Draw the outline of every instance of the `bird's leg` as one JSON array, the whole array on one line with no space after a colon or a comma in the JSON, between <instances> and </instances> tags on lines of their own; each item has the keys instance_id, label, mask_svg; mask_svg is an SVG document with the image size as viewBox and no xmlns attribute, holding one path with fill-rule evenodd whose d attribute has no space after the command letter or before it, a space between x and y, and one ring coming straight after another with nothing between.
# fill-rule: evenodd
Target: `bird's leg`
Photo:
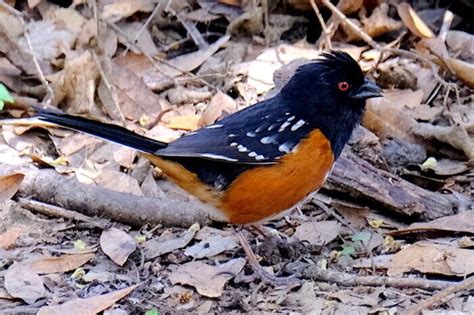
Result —
<instances>
[{"instance_id":1,"label":"bird's leg","mask_svg":"<svg viewBox=\"0 0 474 315\"><path fill-rule=\"evenodd\" d=\"M300 281L293 276L285 277L278 277L271 274L264 270L257 260L257 259L249 244L245 238L241 231L237 231L237 236L242 247L248 259L248 261L253 271L257 277L264 282L269 283L275 285L286 285L299 284Z\"/></svg>"}]
</instances>

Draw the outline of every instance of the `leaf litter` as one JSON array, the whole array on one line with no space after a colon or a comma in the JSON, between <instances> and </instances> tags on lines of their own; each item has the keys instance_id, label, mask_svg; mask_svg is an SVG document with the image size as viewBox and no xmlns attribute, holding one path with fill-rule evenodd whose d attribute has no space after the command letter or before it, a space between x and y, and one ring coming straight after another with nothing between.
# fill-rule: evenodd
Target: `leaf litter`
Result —
<instances>
[{"instance_id":1,"label":"leaf litter","mask_svg":"<svg viewBox=\"0 0 474 315\"><path fill-rule=\"evenodd\" d=\"M30 104L45 102L70 113L94 117L167 142L185 133L208 125L265 97L264 92L276 93L293 72L274 71L284 65L293 68L318 56L326 42L324 33L314 36L307 30L315 30L314 11L308 1L282 1L286 6L264 7L263 3L232 1L176 1L168 3L126 0L97 3L97 20L92 5L80 0L67 8L42 0L23 5L18 1L6 1L25 15L16 15L9 10L0 10L0 77L11 97L5 107L21 105L28 97ZM248 271L235 233L220 226L181 228L143 225L140 230L120 225L104 230L84 226L74 220L27 213L11 200L21 187L22 175L1 174L0 182L3 207L0 223L0 244L5 287L0 287L1 311L30 306L41 314L107 313L184 310L190 312L230 311L367 313L404 311L429 294L391 287L392 293L360 285L345 291L339 283L327 284L304 279L300 288L282 288L240 279ZM334 48L349 52L385 91L385 98L370 100L363 125L372 139L354 138L351 150L377 165L416 183L414 179L437 182L434 192L467 200L472 189L473 120L473 35L464 21L471 15L452 6L456 19L448 26L449 14L438 24L427 18L426 7L413 3L371 3L353 0L338 2L338 9L378 43L390 49L383 53L362 43L360 34L331 16L322 3L316 2L331 29L329 35ZM290 276L313 264L356 277L369 271L381 277L386 269L390 277L435 279L460 278L473 274L471 211L469 201L463 212L424 223L421 218L395 217L369 201L337 195L328 204L344 216L348 223L308 206L270 223L284 241L270 243L257 233L250 243L264 268ZM0 162L37 168L49 168L88 183L131 194L162 197L173 194L179 201L189 198L159 181L160 171L141 164L135 153L85 136L57 130L3 127L0 142ZM395 166L389 162L402 150L415 151L421 149L426 156ZM439 307L466 311L470 304L465 300ZM391 47L416 54L416 58L390 51ZM23 117L25 111L14 107L12 117ZM297 238L304 246L289 246ZM78 239L88 245L75 246Z\"/></svg>"}]
</instances>

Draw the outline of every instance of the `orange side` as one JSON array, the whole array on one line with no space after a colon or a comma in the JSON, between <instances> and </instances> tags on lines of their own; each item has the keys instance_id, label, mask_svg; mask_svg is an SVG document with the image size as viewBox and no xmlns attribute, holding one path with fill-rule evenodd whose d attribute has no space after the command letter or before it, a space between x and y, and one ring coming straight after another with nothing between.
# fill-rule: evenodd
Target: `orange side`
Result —
<instances>
[{"instance_id":1,"label":"orange side","mask_svg":"<svg viewBox=\"0 0 474 315\"><path fill-rule=\"evenodd\" d=\"M256 222L279 213L292 207L311 193L319 189L323 184L326 177L332 168L334 159L329 141L319 130L315 130L304 140L299 144L295 152L287 155L281 159L279 164L254 168L243 173L230 186L223 197L221 208L225 213L231 223L243 224Z\"/></svg>"}]
</instances>

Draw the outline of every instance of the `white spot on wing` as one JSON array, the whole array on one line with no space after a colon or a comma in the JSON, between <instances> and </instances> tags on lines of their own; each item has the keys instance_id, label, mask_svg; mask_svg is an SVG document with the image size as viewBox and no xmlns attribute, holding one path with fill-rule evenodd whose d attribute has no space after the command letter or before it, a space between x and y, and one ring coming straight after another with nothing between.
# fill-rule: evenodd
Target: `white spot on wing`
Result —
<instances>
[{"instance_id":1,"label":"white spot on wing","mask_svg":"<svg viewBox=\"0 0 474 315\"><path fill-rule=\"evenodd\" d=\"M263 144L270 144L274 142L275 141L275 137L271 136L267 136L265 137L264 137L259 141Z\"/></svg>"},{"instance_id":2,"label":"white spot on wing","mask_svg":"<svg viewBox=\"0 0 474 315\"><path fill-rule=\"evenodd\" d=\"M287 121L283 123L279 129L278 132L283 132L286 128L287 127L291 124L291 123Z\"/></svg>"},{"instance_id":3,"label":"white spot on wing","mask_svg":"<svg viewBox=\"0 0 474 315\"><path fill-rule=\"evenodd\" d=\"M304 120L301 119L299 120L291 127L291 131L295 131L301 127L306 123Z\"/></svg>"},{"instance_id":4,"label":"white spot on wing","mask_svg":"<svg viewBox=\"0 0 474 315\"><path fill-rule=\"evenodd\" d=\"M228 135L228 137L236 137L236 135L231 133L231 134Z\"/></svg>"},{"instance_id":5,"label":"white spot on wing","mask_svg":"<svg viewBox=\"0 0 474 315\"><path fill-rule=\"evenodd\" d=\"M238 145L237 148L239 152L247 152L249 151L246 147L242 145Z\"/></svg>"},{"instance_id":6,"label":"white spot on wing","mask_svg":"<svg viewBox=\"0 0 474 315\"><path fill-rule=\"evenodd\" d=\"M258 155L254 157L256 158L254 159L259 160L263 160L266 158L262 155Z\"/></svg>"},{"instance_id":7,"label":"white spot on wing","mask_svg":"<svg viewBox=\"0 0 474 315\"><path fill-rule=\"evenodd\" d=\"M294 116L292 116L287 119L288 122L292 121L297 117Z\"/></svg>"},{"instance_id":8,"label":"white spot on wing","mask_svg":"<svg viewBox=\"0 0 474 315\"><path fill-rule=\"evenodd\" d=\"M204 153L205 154L200 154L201 157L212 159L219 160L229 161L234 162L239 160L235 159L224 156L214 154L210 154Z\"/></svg>"},{"instance_id":9,"label":"white spot on wing","mask_svg":"<svg viewBox=\"0 0 474 315\"><path fill-rule=\"evenodd\" d=\"M245 134L249 137L254 137L257 135L253 132L248 132Z\"/></svg>"},{"instance_id":10,"label":"white spot on wing","mask_svg":"<svg viewBox=\"0 0 474 315\"><path fill-rule=\"evenodd\" d=\"M255 152L253 151L249 153L248 156L251 157L256 157L258 154Z\"/></svg>"},{"instance_id":11,"label":"white spot on wing","mask_svg":"<svg viewBox=\"0 0 474 315\"><path fill-rule=\"evenodd\" d=\"M229 146L234 147L238 145L238 143L234 142L233 142L229 144L231 145Z\"/></svg>"},{"instance_id":12,"label":"white spot on wing","mask_svg":"<svg viewBox=\"0 0 474 315\"><path fill-rule=\"evenodd\" d=\"M223 127L223 125L221 124L214 124L216 125L211 125L206 127L206 129L214 129Z\"/></svg>"},{"instance_id":13,"label":"white spot on wing","mask_svg":"<svg viewBox=\"0 0 474 315\"><path fill-rule=\"evenodd\" d=\"M281 144L278 148L280 152L289 153L291 152L291 150L288 144L288 142L284 142L286 143Z\"/></svg>"}]
</instances>

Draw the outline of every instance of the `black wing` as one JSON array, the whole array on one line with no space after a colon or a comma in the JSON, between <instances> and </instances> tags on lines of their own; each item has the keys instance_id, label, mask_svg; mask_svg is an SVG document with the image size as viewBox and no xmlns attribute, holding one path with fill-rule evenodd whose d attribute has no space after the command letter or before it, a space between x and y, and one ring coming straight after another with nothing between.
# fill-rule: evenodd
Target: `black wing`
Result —
<instances>
[{"instance_id":1,"label":"black wing","mask_svg":"<svg viewBox=\"0 0 474 315\"><path fill-rule=\"evenodd\" d=\"M254 105L235 113L212 125L188 134L170 143L166 148L158 150L155 154L166 157L195 157L219 161L246 164L274 164L283 155L292 151L299 142L303 138L309 133L310 127L305 121L288 112L283 100L277 96L273 98Z\"/></svg>"}]
</instances>

